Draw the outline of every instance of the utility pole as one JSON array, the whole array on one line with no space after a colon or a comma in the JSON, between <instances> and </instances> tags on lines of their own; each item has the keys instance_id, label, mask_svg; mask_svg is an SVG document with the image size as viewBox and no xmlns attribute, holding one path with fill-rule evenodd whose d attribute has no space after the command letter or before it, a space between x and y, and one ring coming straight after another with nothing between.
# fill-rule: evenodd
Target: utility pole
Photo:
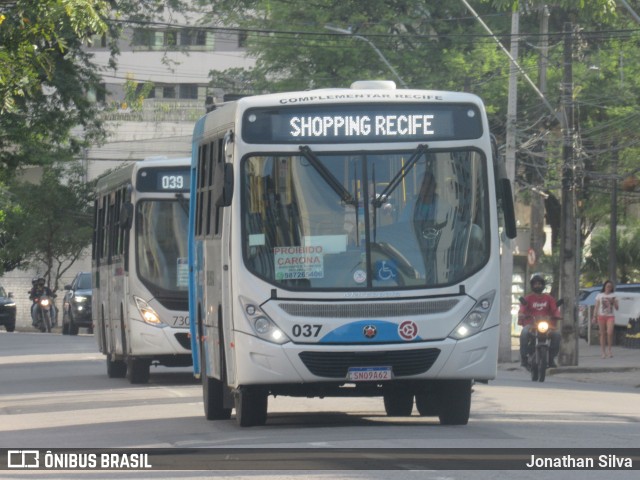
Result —
<instances>
[{"instance_id":1,"label":"utility pole","mask_svg":"<svg viewBox=\"0 0 640 480\"><path fill-rule=\"evenodd\" d=\"M536 262L542 258L545 238L544 233L545 206L544 199L546 198L545 193L536 189L531 197L531 203L530 224L531 228L530 239L530 246L535 253ZM541 93L546 96L547 92L548 43L549 13L548 7L545 4L540 11L540 46L539 75L539 88ZM546 171L546 158L541 158L533 157L533 162L537 171Z\"/></svg>"},{"instance_id":2,"label":"utility pole","mask_svg":"<svg viewBox=\"0 0 640 480\"><path fill-rule=\"evenodd\" d=\"M563 303L562 310L563 314L561 324L561 342L559 358L560 366L574 366L578 364L578 346L576 304L577 294L577 233L575 206L575 198L576 184L574 174L575 161L574 154L574 125L573 92L572 57L573 44L572 40L573 28L572 23L564 23L564 66L562 99L564 120L563 143L562 188L561 196L562 204L561 250L560 255L560 290Z\"/></svg>"},{"instance_id":3,"label":"utility pole","mask_svg":"<svg viewBox=\"0 0 640 480\"><path fill-rule=\"evenodd\" d=\"M513 261L512 243L508 241L502 244L501 261L501 290L500 294L502 299L500 316L502 320L500 324L500 334L498 358L499 362L511 362L511 324ZM508 178L512 184L515 178L516 134L517 106L517 82L518 70L512 61L510 67L506 128L506 142L505 165ZM517 59L519 44L518 36L519 32L519 12L512 12L511 43L510 52L511 58Z\"/></svg>"},{"instance_id":4,"label":"utility pole","mask_svg":"<svg viewBox=\"0 0 640 480\"><path fill-rule=\"evenodd\" d=\"M618 164L618 147L615 142L612 147L612 168L613 170L611 190L610 234L609 251L609 280L615 285L617 285L617 215L617 200Z\"/></svg>"}]
</instances>

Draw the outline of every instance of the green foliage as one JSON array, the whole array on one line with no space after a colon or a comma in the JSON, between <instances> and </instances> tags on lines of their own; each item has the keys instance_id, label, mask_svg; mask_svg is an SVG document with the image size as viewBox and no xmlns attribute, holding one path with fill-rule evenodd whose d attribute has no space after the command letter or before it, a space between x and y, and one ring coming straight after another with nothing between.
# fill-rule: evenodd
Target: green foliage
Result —
<instances>
[{"instance_id":1,"label":"green foliage","mask_svg":"<svg viewBox=\"0 0 640 480\"><path fill-rule=\"evenodd\" d=\"M616 274L619 283L635 283L640 282L640 224L635 223L624 228L620 228L617 233L616 258L617 269ZM585 253L585 259L581 269L582 275L582 283L599 284L609 277L610 241L610 228L604 228L591 237L591 241Z\"/></svg>"},{"instance_id":2,"label":"green foliage","mask_svg":"<svg viewBox=\"0 0 640 480\"><path fill-rule=\"evenodd\" d=\"M137 83L131 79L127 79L124 84L125 94L125 101L128 107L134 111L138 111L142 110L143 104L143 100L148 97L154 86L153 82Z\"/></svg>"},{"instance_id":3,"label":"green foliage","mask_svg":"<svg viewBox=\"0 0 640 480\"><path fill-rule=\"evenodd\" d=\"M44 168L40 184L24 183L15 183L10 190L11 203L4 211L4 219L0 223L0 239L2 246L0 253L0 265L9 266L13 265L23 269L34 267L44 270L47 277L52 281L51 285L56 285L59 278L91 243L92 233L92 193L96 182L85 182L83 170L80 164L66 162L65 166L58 164Z\"/></svg>"},{"instance_id":4,"label":"green foliage","mask_svg":"<svg viewBox=\"0 0 640 480\"><path fill-rule=\"evenodd\" d=\"M16 0L3 9L4 20L0 25L0 181L8 181L21 165L45 165L61 158L69 158L81 151L83 145L99 140L103 135L95 107L87 100L86 92L100 89L100 80L88 56L82 49L83 45L92 35L105 33L107 26L108 2L91 0ZM71 134L73 128L81 128L82 135Z\"/></svg>"}]
</instances>

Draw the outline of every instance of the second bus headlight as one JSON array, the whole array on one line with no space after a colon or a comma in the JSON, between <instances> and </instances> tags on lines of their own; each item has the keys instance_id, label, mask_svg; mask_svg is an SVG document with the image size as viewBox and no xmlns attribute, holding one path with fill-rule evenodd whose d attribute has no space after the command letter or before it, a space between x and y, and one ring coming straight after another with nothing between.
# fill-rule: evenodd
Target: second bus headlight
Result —
<instances>
[{"instance_id":1,"label":"second bus headlight","mask_svg":"<svg viewBox=\"0 0 640 480\"><path fill-rule=\"evenodd\" d=\"M495 296L495 291L491 291L479 299L471 310L449 335L449 337L458 340L469 337L476 334L481 331L493 305L493 301Z\"/></svg>"},{"instance_id":2,"label":"second bus headlight","mask_svg":"<svg viewBox=\"0 0 640 480\"><path fill-rule=\"evenodd\" d=\"M283 344L290 341L286 334L273 322L259 306L258 304L244 297L240 297L240 302L242 306L242 310L245 317L248 321L256 335L260 338L266 341L277 344Z\"/></svg>"},{"instance_id":3,"label":"second bus headlight","mask_svg":"<svg viewBox=\"0 0 640 480\"><path fill-rule=\"evenodd\" d=\"M166 325L160 320L159 316L153 308L144 300L134 295L135 302L144 322L150 325L162 327Z\"/></svg>"}]
</instances>

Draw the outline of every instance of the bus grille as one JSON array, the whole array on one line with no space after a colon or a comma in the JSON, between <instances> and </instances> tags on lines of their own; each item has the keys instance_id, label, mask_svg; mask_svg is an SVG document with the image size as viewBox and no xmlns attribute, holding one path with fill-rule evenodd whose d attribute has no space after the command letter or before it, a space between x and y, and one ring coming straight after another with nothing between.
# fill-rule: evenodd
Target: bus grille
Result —
<instances>
[{"instance_id":1,"label":"bus grille","mask_svg":"<svg viewBox=\"0 0 640 480\"><path fill-rule=\"evenodd\" d=\"M282 303L278 306L290 315L300 317L333 318L361 318L401 317L442 313L449 311L458 304L459 299L447 299L445 300L436 300L408 303L380 302L347 304L343 303L337 304L333 303L321 304L289 303Z\"/></svg>"},{"instance_id":2,"label":"bus grille","mask_svg":"<svg viewBox=\"0 0 640 480\"><path fill-rule=\"evenodd\" d=\"M437 348L418 350L409 350L378 352L301 352L299 356L304 364L313 375L324 377L346 379L348 367L391 366L394 376L404 376L421 374L429 370L436 360L440 352Z\"/></svg>"},{"instance_id":3,"label":"bus grille","mask_svg":"<svg viewBox=\"0 0 640 480\"><path fill-rule=\"evenodd\" d=\"M188 333L176 333L175 336L176 339L182 347L188 350L191 350L191 342Z\"/></svg>"}]
</instances>

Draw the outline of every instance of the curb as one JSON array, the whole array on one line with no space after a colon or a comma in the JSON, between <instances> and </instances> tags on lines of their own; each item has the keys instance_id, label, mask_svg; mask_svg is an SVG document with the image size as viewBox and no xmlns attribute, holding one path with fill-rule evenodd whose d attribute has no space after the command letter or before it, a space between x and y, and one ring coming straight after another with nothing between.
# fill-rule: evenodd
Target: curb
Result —
<instances>
[{"instance_id":1,"label":"curb","mask_svg":"<svg viewBox=\"0 0 640 480\"><path fill-rule=\"evenodd\" d=\"M547 371L551 374L572 373L596 373L619 372L628 372L639 371L640 368L636 367L622 366L617 367L613 366L605 367L578 367L562 367L552 368Z\"/></svg>"}]
</instances>

